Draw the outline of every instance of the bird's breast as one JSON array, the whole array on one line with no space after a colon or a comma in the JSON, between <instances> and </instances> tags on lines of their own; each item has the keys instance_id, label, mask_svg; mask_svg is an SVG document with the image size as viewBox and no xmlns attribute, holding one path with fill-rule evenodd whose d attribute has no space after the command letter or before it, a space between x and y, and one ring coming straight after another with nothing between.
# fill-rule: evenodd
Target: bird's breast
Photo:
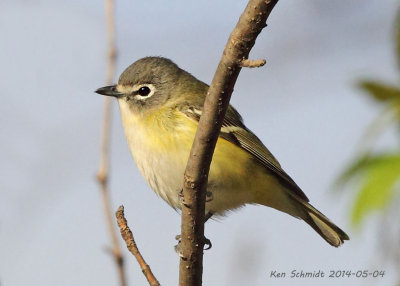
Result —
<instances>
[{"instance_id":1,"label":"bird's breast","mask_svg":"<svg viewBox=\"0 0 400 286\"><path fill-rule=\"evenodd\" d=\"M196 129L195 124L177 113L171 111L165 112L161 109L157 110L156 112L145 115L133 114L125 102L120 102L121 115L125 133L131 153L139 170L153 190L172 206L175 208L179 208L179 200L178 193L182 187L184 171Z\"/></svg>"}]
</instances>

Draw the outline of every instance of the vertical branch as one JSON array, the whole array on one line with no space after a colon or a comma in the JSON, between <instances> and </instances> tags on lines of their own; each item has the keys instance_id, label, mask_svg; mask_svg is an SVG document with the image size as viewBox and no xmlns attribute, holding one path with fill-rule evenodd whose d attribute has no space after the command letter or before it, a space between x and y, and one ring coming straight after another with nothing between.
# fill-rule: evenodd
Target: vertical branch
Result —
<instances>
[{"instance_id":1,"label":"vertical branch","mask_svg":"<svg viewBox=\"0 0 400 286\"><path fill-rule=\"evenodd\" d=\"M242 66L248 66L250 62L246 61L258 35L265 26L267 18L278 0L250 0L229 38L205 100L204 106L185 172L183 191L184 203L182 207L181 242L179 285L197 286L202 284L204 233L205 205L206 189L210 164L214 150L229 102L233 88Z\"/></svg>"},{"instance_id":2,"label":"vertical branch","mask_svg":"<svg viewBox=\"0 0 400 286\"><path fill-rule=\"evenodd\" d=\"M124 270L124 262L118 240L117 234L113 220L112 215L111 201L108 186L109 162L110 129L111 113L111 99L108 97L104 97L104 113L102 129L101 157L99 170L97 174L97 179L100 185L101 192L101 196L103 204L107 227L109 232L112 244L111 251L117 267L121 286L127 286ZM115 40L114 2L113 0L106 0L105 5L105 9L107 33L108 47L107 61L106 82L109 86L113 81L115 70L116 53Z\"/></svg>"}]
</instances>

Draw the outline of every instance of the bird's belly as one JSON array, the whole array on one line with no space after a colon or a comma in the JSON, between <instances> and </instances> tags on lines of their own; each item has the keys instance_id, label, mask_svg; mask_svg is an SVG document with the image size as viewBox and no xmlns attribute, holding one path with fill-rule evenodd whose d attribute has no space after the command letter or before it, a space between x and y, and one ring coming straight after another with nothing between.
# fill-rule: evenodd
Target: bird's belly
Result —
<instances>
[{"instance_id":1,"label":"bird's belly","mask_svg":"<svg viewBox=\"0 0 400 286\"><path fill-rule=\"evenodd\" d=\"M184 160L180 159L186 154L181 153L181 154L174 152L159 152L159 150L141 148L140 150L136 149L131 151L136 164L142 175L154 191L170 205L174 208L180 208L179 201L179 193L182 188L183 182L183 177L185 165Z\"/></svg>"}]
</instances>

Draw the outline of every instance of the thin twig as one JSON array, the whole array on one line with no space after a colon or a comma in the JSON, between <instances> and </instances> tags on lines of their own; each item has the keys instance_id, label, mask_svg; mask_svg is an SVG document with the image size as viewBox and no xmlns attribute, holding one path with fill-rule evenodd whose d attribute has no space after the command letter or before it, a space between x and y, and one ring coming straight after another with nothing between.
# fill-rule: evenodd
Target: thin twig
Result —
<instances>
[{"instance_id":1,"label":"thin twig","mask_svg":"<svg viewBox=\"0 0 400 286\"><path fill-rule=\"evenodd\" d=\"M265 65L266 64L266 60L264 59L253 60L247 59L245 59L241 61L241 67L254 68L260 67Z\"/></svg>"},{"instance_id":2,"label":"thin twig","mask_svg":"<svg viewBox=\"0 0 400 286\"><path fill-rule=\"evenodd\" d=\"M104 113L102 129L101 157L99 170L97 174L97 179L101 188L101 194L107 226L111 238L112 244L111 252L117 267L121 286L127 286L125 271L124 273L124 261L118 241L118 238L114 223L112 216L111 200L108 188L109 160L109 154L111 110L111 103L110 98L104 96ZM106 0L105 5L105 10L108 41L107 69L106 76L106 81L107 85L111 84L113 80L115 71L116 52L115 41L114 0Z\"/></svg>"},{"instance_id":3,"label":"thin twig","mask_svg":"<svg viewBox=\"0 0 400 286\"><path fill-rule=\"evenodd\" d=\"M128 249L134 256L138 262L140 267L148 282L152 286L159 286L160 284L153 274L149 266L144 259L139 250L134 239L133 234L127 224L127 221L124 215L124 208L121 204L116 213L117 222L120 229L121 235L125 242Z\"/></svg>"},{"instance_id":4,"label":"thin twig","mask_svg":"<svg viewBox=\"0 0 400 286\"><path fill-rule=\"evenodd\" d=\"M221 127L237 77L241 69L241 59L247 59L250 51L253 46L258 35L265 26L267 18L278 0L250 0L245 10L241 16L226 45L221 59L205 100L204 106L185 172L183 192L184 203L182 207L182 213L180 255L180 266L179 285L197 286L202 284L204 231L206 188L211 160Z\"/></svg>"}]
</instances>

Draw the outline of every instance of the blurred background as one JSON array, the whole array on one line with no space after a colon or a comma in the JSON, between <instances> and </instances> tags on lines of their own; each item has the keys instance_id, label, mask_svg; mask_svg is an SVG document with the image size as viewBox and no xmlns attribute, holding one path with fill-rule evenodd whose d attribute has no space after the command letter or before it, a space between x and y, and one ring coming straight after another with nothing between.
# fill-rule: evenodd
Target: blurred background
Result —
<instances>
[{"instance_id":1,"label":"blurred background","mask_svg":"<svg viewBox=\"0 0 400 286\"><path fill-rule=\"evenodd\" d=\"M378 151L385 154L398 145L398 127L388 128L371 147L365 147L367 133L371 125L387 111L389 101L378 99L381 92L364 83L360 89L360 81L370 79L397 84L399 74L396 55L396 17L399 1L299 1L279 1L251 53L251 58L267 58L267 65L261 69L242 69L231 102L243 115L246 125L255 132L309 197L312 203L348 233L351 239L338 249L331 247L304 223L271 209L254 206L244 208L221 220L206 223L206 235L213 242L213 248L205 252L203 285L397 285L399 260L395 250L399 247L399 212L394 191L384 198L363 195L363 177L364 161L357 160ZM95 175L99 167L103 97L92 92L105 84L106 57L107 51L103 1L15 0L0 2L0 33L1 37L0 72L1 99L0 116L2 123L0 173L0 285L119 285L117 271L107 249L110 245ZM117 75L138 58L151 55L166 56L203 81L210 83L228 37L245 6L247 1L138 1L116 0ZM113 105L112 124L110 186L114 211L122 203L139 248L162 285L177 285L179 259L173 249L176 234L180 233L180 216L151 191L133 163L124 137L116 101ZM278 272L305 271L384 271L384 275L374 278L277 279L269 276L274 270ZM136 262L123 245L129 285L147 285ZM400 167L395 159L390 185L386 189L394 189ZM334 187L342 173L342 181Z\"/></svg>"}]
</instances>

